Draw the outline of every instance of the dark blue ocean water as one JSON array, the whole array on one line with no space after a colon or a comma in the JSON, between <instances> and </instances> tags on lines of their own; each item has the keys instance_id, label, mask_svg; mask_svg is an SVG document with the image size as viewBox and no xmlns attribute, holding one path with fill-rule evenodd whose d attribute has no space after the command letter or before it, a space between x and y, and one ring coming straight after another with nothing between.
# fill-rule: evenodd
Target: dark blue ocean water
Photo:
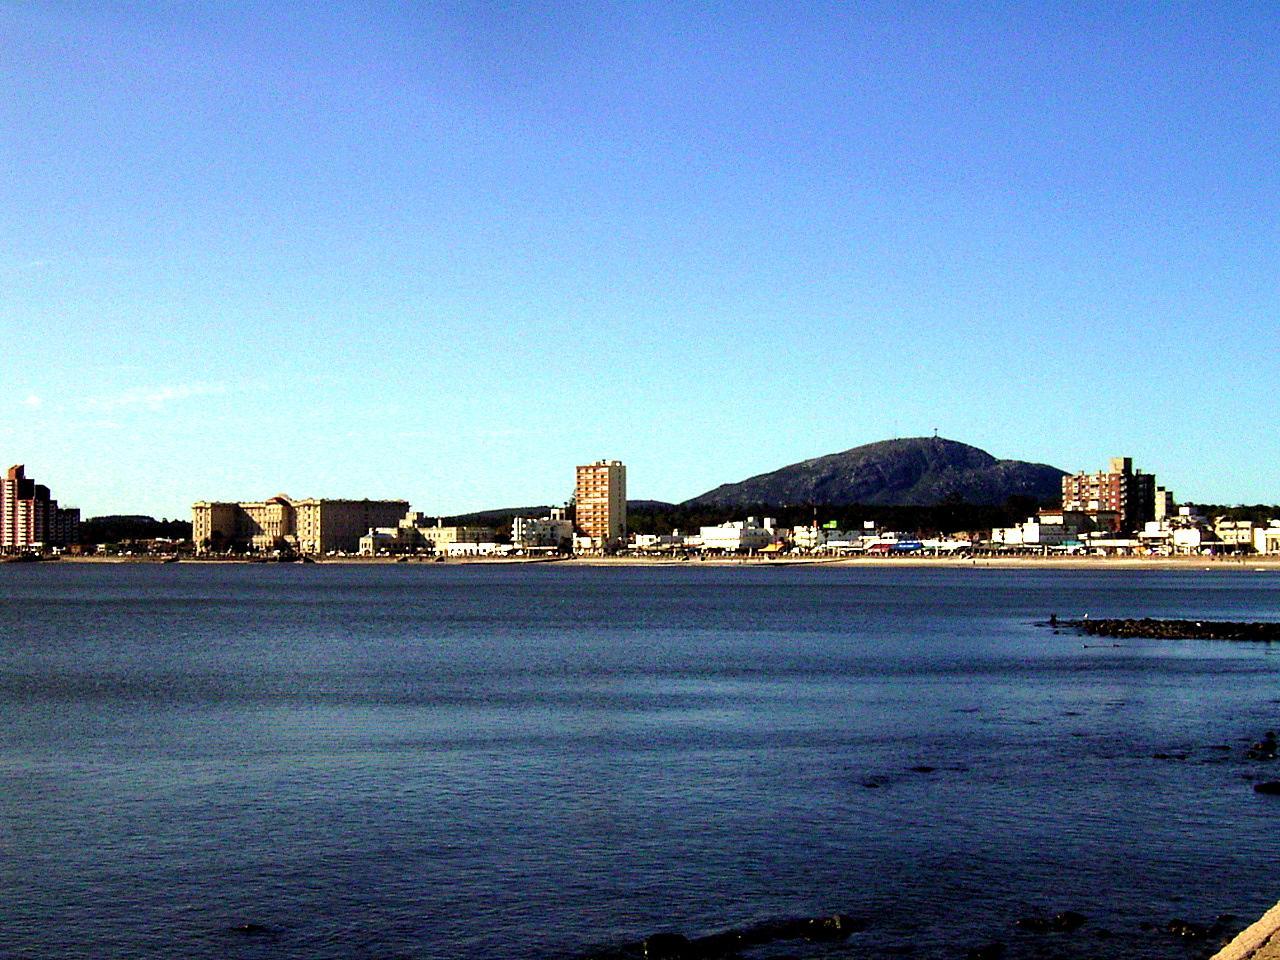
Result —
<instances>
[{"instance_id":1,"label":"dark blue ocean water","mask_svg":"<svg viewBox=\"0 0 1280 960\"><path fill-rule=\"evenodd\" d=\"M1116 572L886 568L669 569L478 566L104 566L50 564L0 566L0 956L27 958L575 958L665 929L700 934L780 916L842 911L867 919L870 928L835 949L786 944L774 956L955 956L999 938L1014 957L1190 957L1194 952L1139 925L1239 913L1241 926L1280 896L1280 799L1254 794L1252 779L1280 779L1280 770L1244 760L1243 747L1280 723L1280 648L1205 642L1088 642L1031 625L1051 613L1280 619L1280 573L1244 570ZM1071 937L1037 937L1012 928L1018 916L1069 908L1088 915L1091 926Z\"/></svg>"}]
</instances>

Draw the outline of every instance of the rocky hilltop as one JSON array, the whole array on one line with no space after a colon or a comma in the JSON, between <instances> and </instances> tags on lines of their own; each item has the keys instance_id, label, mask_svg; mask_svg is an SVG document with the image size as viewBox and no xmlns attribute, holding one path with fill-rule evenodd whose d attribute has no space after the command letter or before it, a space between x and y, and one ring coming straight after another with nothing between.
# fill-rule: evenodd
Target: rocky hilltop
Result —
<instances>
[{"instance_id":1,"label":"rocky hilltop","mask_svg":"<svg viewBox=\"0 0 1280 960\"><path fill-rule=\"evenodd\" d=\"M1014 460L1000 460L978 448L942 437L897 439L878 442L797 463L735 483L725 484L685 502L685 506L789 505L815 503L834 505L928 505L957 500L980 505L1003 504L1010 496L1029 496L1048 503L1061 497L1061 479L1066 472L1048 465Z\"/></svg>"}]
</instances>

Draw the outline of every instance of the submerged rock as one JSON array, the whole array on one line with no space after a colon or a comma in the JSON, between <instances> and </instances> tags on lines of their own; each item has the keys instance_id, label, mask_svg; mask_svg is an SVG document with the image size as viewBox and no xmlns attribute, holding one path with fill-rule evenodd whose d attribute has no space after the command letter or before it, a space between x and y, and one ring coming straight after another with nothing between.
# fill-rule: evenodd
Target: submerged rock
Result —
<instances>
[{"instance_id":1,"label":"submerged rock","mask_svg":"<svg viewBox=\"0 0 1280 960\"><path fill-rule=\"evenodd\" d=\"M808 929L804 935L805 939L817 941L834 941L847 939L851 934L865 931L867 924L846 914L835 914L829 917L812 919L808 921Z\"/></svg>"},{"instance_id":2,"label":"submerged rock","mask_svg":"<svg viewBox=\"0 0 1280 960\"><path fill-rule=\"evenodd\" d=\"M1056 932L1072 932L1087 924L1087 917L1075 911L1064 911L1054 916L1051 921L1051 928Z\"/></svg>"},{"instance_id":3,"label":"submerged rock","mask_svg":"<svg viewBox=\"0 0 1280 960\"><path fill-rule=\"evenodd\" d=\"M270 936L274 934L274 930L268 926L262 924L251 922L247 922L232 926L227 930L231 933L246 936Z\"/></svg>"},{"instance_id":4,"label":"submerged rock","mask_svg":"<svg viewBox=\"0 0 1280 960\"><path fill-rule=\"evenodd\" d=\"M1246 757L1251 760L1264 761L1276 760L1278 747L1275 731L1268 731L1262 740L1251 745L1246 752Z\"/></svg>"},{"instance_id":5,"label":"submerged rock","mask_svg":"<svg viewBox=\"0 0 1280 960\"><path fill-rule=\"evenodd\" d=\"M1207 928L1200 924L1176 918L1169 921L1165 928L1166 932L1185 939L1204 939L1209 933Z\"/></svg>"},{"instance_id":6,"label":"submerged rock","mask_svg":"<svg viewBox=\"0 0 1280 960\"><path fill-rule=\"evenodd\" d=\"M866 929L867 922L847 914L836 914L828 916L811 918L787 918L769 921L742 928L735 928L691 939L674 932L661 932L652 934L639 943L628 944L613 952L591 954L597 960L719 960L731 960L740 956L741 952L785 941L802 940L810 942L838 942Z\"/></svg>"},{"instance_id":7,"label":"submerged rock","mask_svg":"<svg viewBox=\"0 0 1280 960\"><path fill-rule=\"evenodd\" d=\"M1087 923L1087 917L1075 911L1063 911L1051 917L1034 916L1021 918L1015 922L1015 926L1026 931L1037 934L1058 933L1068 933L1076 931Z\"/></svg>"},{"instance_id":8,"label":"submerged rock","mask_svg":"<svg viewBox=\"0 0 1280 960\"><path fill-rule=\"evenodd\" d=\"M999 960L1006 953L1006 945L1002 942L996 941L980 947L970 949L967 953L966 960Z\"/></svg>"}]
</instances>

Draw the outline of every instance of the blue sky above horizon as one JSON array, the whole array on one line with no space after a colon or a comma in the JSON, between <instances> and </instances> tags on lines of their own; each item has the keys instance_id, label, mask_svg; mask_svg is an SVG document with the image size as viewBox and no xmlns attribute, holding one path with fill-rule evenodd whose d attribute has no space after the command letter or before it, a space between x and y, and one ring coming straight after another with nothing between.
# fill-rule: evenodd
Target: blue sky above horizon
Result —
<instances>
[{"instance_id":1,"label":"blue sky above horizon","mask_svg":"<svg viewBox=\"0 0 1280 960\"><path fill-rule=\"evenodd\" d=\"M632 497L677 500L784 464L894 436L945 435L1008 457L1094 470L1123 453L1191 501L1280 502L1280 449L1270 382L1280 340L1280 9L1273 4L551 3L150 4L0 3L0 459L18 463L88 515L126 511L185 517L193 500L297 496L400 496L431 514L565 500L575 464L609 456L626 461Z\"/></svg>"}]
</instances>

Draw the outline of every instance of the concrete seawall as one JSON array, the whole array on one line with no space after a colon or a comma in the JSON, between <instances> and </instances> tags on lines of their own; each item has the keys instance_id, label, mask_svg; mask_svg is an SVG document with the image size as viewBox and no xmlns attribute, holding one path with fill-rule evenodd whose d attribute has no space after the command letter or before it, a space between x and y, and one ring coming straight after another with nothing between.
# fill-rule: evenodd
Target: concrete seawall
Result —
<instances>
[{"instance_id":1,"label":"concrete seawall","mask_svg":"<svg viewBox=\"0 0 1280 960\"><path fill-rule=\"evenodd\" d=\"M1280 960L1280 904L1277 904L1260 919L1241 933L1229 944L1214 956L1211 960Z\"/></svg>"}]
</instances>

